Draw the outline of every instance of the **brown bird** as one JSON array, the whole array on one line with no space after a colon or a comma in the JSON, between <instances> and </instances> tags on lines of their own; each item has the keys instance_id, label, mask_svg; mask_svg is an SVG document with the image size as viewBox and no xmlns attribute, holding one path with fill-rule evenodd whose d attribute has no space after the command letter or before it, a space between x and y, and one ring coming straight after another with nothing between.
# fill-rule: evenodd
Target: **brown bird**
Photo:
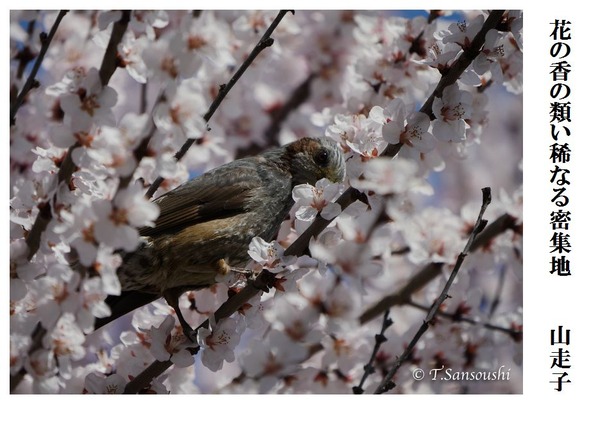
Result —
<instances>
[{"instance_id":1,"label":"brown bird","mask_svg":"<svg viewBox=\"0 0 600 433\"><path fill-rule=\"evenodd\" d=\"M292 191L294 186L306 183L314 185L321 177L340 183L345 177L345 164L341 150L333 140L324 138L303 138L282 147L267 151L257 156L240 159L216 168L155 199L161 210L154 226L140 229L142 241L137 250L124 255L118 274L124 292L121 296L107 300L112 309L112 317L97 320L96 329L138 307L163 296L175 310L186 335L192 335L192 329L184 320L178 305L178 298L185 292L211 286L219 273L226 273L229 268L244 266L249 260L248 247L253 237L258 236L268 241L274 238L293 204Z\"/></svg>"}]
</instances>

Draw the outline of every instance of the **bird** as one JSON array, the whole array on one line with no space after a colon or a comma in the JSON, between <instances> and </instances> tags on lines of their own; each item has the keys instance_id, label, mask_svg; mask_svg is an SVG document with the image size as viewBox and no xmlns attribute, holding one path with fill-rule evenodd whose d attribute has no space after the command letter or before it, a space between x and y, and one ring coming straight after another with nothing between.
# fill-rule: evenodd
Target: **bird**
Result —
<instances>
[{"instance_id":1,"label":"bird","mask_svg":"<svg viewBox=\"0 0 600 433\"><path fill-rule=\"evenodd\" d=\"M112 310L111 317L96 320L96 329L138 307L161 297L174 309L185 335L193 339L194 331L184 319L178 304L179 297L185 292L210 287L218 275L246 265L249 261L248 246L255 236L271 242L293 206L292 190L298 184L314 184L324 177L337 184L345 179L345 163L341 148L333 139L326 137L305 137L283 146L268 150L258 155L239 159L215 168L181 185L154 200L161 210L154 226L139 229L141 241L136 250L125 254L117 274L121 284L122 294L107 301Z\"/></svg>"}]
</instances>

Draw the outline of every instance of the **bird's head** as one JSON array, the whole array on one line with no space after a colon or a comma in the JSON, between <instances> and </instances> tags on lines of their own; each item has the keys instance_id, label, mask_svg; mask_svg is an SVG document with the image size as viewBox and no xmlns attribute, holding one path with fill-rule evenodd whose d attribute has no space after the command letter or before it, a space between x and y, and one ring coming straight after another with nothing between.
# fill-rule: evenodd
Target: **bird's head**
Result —
<instances>
[{"instance_id":1,"label":"bird's head","mask_svg":"<svg viewBox=\"0 0 600 433\"><path fill-rule=\"evenodd\" d=\"M325 137L318 138L302 138L285 146L285 153L289 160L293 186L306 183L315 185L318 180L326 178L335 183L343 181L345 176L345 163L341 149L336 142L329 138Z\"/></svg>"}]
</instances>

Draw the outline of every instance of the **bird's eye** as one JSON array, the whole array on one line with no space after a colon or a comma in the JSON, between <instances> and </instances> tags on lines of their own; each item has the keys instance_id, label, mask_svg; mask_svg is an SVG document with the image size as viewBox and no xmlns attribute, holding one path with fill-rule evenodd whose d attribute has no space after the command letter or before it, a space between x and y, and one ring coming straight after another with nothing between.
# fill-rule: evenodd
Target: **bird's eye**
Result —
<instances>
[{"instance_id":1,"label":"bird's eye","mask_svg":"<svg viewBox=\"0 0 600 433\"><path fill-rule=\"evenodd\" d=\"M318 166L324 167L328 165L329 159L329 153L327 149L323 149L318 151L314 157L314 160Z\"/></svg>"}]
</instances>

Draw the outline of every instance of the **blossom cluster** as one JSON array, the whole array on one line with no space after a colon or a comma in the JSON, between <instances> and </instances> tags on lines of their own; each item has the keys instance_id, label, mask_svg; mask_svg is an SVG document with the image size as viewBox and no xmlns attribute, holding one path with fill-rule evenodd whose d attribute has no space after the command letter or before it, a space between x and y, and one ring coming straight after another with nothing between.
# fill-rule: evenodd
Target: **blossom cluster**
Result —
<instances>
[{"instance_id":1,"label":"blossom cluster","mask_svg":"<svg viewBox=\"0 0 600 433\"><path fill-rule=\"evenodd\" d=\"M21 378L14 392L55 393L123 393L127 384L155 361L170 361L174 366L153 380L144 391L162 393L348 393L361 379L381 325L381 316L366 321L364 313L375 304L398 293L421 270L433 265L441 271L399 303L390 305L392 322L364 388L372 392L424 320L423 307L429 307L439 294L476 221L480 188L491 185L495 197L485 216L490 222L508 215L512 224L470 255L463 267L439 318L419 342L408 364L397 372L394 392L522 392L518 377L522 347L522 175L521 170L522 12L506 11L500 25L488 30L481 50L456 80L435 94L436 86L481 32L489 12L425 13L408 18L399 13L336 11L301 11L286 15L272 35L273 45L261 52L207 123L204 116L220 89L248 55L278 13L255 11L81 11L68 13L58 27L37 77L38 85L28 93L11 126L10 177L10 375ZM161 299L97 330L94 321L111 315L107 297L122 293L117 273L125 253L137 249L140 228L153 225L160 209L143 195L155 178L164 177L156 196L207 170L275 143L284 144L301 137L326 135L343 148L348 176L342 185L322 180L315 185L299 185L293 190L294 207L275 240L255 238L248 247L247 274L234 270L203 290L184 294L179 303L190 324L208 323L193 343L185 337L172 309ZM27 63L41 51L39 32L52 28L58 12L11 12L11 104L27 79ZM445 383L413 380L413 368L497 369L502 363L512 365L512 382ZM265 269L276 275L270 292L254 297L229 317L216 321L214 314L221 304L244 287L247 278ZM309 242L310 255L286 256L285 250L319 217L332 222ZM116 49L117 69L107 80L104 58L110 51L113 31L125 21L127 26ZM346 188L355 188L363 197L343 208L336 201ZM181 160L172 157L188 138L196 141ZM400 150L393 158L385 155L390 146ZM430 110L423 109L433 93Z\"/></svg>"}]
</instances>

